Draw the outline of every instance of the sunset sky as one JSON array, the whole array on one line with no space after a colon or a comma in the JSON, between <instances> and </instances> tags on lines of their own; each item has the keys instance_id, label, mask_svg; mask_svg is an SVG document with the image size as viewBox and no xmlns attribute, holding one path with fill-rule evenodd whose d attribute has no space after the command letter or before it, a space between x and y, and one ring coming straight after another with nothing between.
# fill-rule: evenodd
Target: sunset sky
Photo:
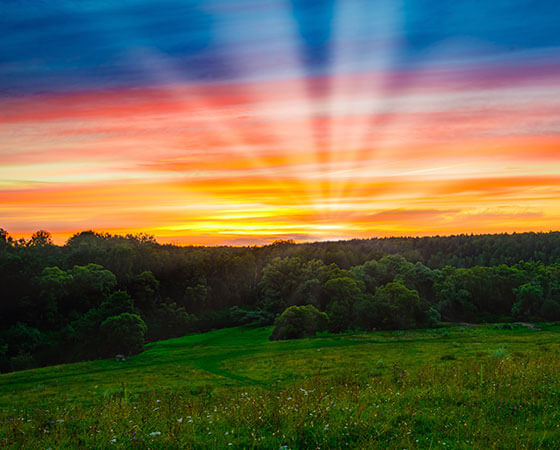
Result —
<instances>
[{"instance_id":1,"label":"sunset sky","mask_svg":"<svg viewBox=\"0 0 560 450\"><path fill-rule=\"evenodd\" d=\"M60 244L77 231L89 229L113 233L149 232L161 242L188 244L260 244L283 238L301 241L383 236L560 230L560 5L559 1L343 0L123 0L0 1L0 226L19 238L40 229L49 230Z\"/></svg>"}]
</instances>

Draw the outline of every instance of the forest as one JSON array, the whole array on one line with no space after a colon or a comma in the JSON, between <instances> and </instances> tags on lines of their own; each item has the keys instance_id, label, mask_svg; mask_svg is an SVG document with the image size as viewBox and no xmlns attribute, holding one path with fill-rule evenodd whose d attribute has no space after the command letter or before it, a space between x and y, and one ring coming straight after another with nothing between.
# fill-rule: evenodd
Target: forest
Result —
<instances>
[{"instance_id":1,"label":"forest","mask_svg":"<svg viewBox=\"0 0 560 450\"><path fill-rule=\"evenodd\" d=\"M245 324L275 325L271 339L288 339L314 335L318 332L340 333L349 330L395 330L433 327L442 322L470 322L560 321L560 232L384 238L298 244L291 241L278 241L266 246L238 247L184 247L159 243L152 237L144 234L123 236L86 231L75 234L63 246L55 245L48 231L36 231L29 240L12 238L7 231L0 229L0 371L4 372L61 363L132 354L142 350L144 343L199 332Z\"/></svg>"}]
</instances>

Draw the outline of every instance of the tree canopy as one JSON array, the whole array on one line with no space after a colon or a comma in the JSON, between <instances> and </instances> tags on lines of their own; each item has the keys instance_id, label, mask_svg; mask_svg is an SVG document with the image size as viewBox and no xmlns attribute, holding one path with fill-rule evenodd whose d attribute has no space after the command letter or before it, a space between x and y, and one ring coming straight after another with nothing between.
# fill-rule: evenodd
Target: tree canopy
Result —
<instances>
[{"instance_id":1,"label":"tree canopy","mask_svg":"<svg viewBox=\"0 0 560 450\"><path fill-rule=\"evenodd\" d=\"M188 333L243 324L270 324L288 308L312 305L319 313L328 315L327 328L332 332L429 326L438 320L474 322L524 320L560 320L560 232L418 238L389 238L301 244L283 241L260 247L182 247L158 244L154 238L144 235L122 236L86 231L73 235L65 245L54 245L50 233L43 230L34 233L29 240L12 238L6 230L0 229L0 371L113 355L114 350L99 333L100 326L110 318L126 314L139 316L146 327L145 340L163 339Z\"/></svg>"}]
</instances>

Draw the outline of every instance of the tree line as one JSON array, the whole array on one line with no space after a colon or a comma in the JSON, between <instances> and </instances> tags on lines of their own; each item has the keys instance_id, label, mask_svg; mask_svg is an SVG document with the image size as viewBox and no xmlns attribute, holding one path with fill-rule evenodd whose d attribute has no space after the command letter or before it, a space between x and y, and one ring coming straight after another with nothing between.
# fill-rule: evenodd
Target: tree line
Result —
<instances>
[{"instance_id":1,"label":"tree line","mask_svg":"<svg viewBox=\"0 0 560 450\"><path fill-rule=\"evenodd\" d=\"M184 247L158 244L154 238L143 234L122 236L86 231L75 234L62 246L54 245L48 231L37 231L29 240L13 238L0 228L0 371L7 371L56 363L133 353L141 350L144 342L178 336L188 333L241 324L276 324L272 338L280 339L312 334L321 329L337 332L352 329L400 329L430 326L441 320L470 322L526 320L560 320L560 232L418 238L391 238L297 244L290 241L279 241L267 246L237 247Z\"/></svg>"}]
</instances>

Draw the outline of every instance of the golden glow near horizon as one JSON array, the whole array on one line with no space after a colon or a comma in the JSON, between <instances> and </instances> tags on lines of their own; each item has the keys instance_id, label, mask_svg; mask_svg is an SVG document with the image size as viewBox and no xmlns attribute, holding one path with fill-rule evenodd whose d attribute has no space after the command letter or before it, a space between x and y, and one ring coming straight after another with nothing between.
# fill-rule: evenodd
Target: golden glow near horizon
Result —
<instances>
[{"instance_id":1,"label":"golden glow near horizon","mask_svg":"<svg viewBox=\"0 0 560 450\"><path fill-rule=\"evenodd\" d=\"M415 236L442 234L559 230L560 219L560 69L554 45L529 43L516 50L446 35L419 50L407 48L405 14L389 2L380 2L377 9L355 0L338 4L333 14L328 58L314 47L315 34L305 34L313 11L303 10L303 19L276 2L264 2L274 11L218 8L204 12L225 18L213 24L212 36L224 49L200 50L201 66L184 67L180 56L138 45L131 25L122 26L131 33L115 43L120 62L110 76L118 78L113 86L102 77L89 84L105 47L98 47L86 72L63 72L73 59L61 59L60 79L26 59L20 64L28 78L20 82L18 65L0 65L0 81L8 94L0 95L0 226L19 238L40 229L50 230L59 244L79 230L153 234L161 242L185 244L260 244L283 238L302 241L402 235ZM25 85L50 87L11 95ZM64 76L75 81L66 89L59 86ZM214 71L216 80L206 79L206 71ZM67 57L52 49L52 59ZM202 37L208 30L197 29Z\"/></svg>"},{"instance_id":2,"label":"golden glow near horizon","mask_svg":"<svg viewBox=\"0 0 560 450\"><path fill-rule=\"evenodd\" d=\"M378 129L371 127L361 143L341 136L329 142L328 159L315 152L307 128L308 117L291 114L308 100L290 96L290 83L285 86L261 86L258 91L264 98L230 98L222 92L204 94L205 109L199 112L200 95L191 111L189 100L197 86L177 87L174 93L111 92L48 96L11 101L0 127L4 163L0 166L2 226L15 236L28 235L38 229L49 229L60 242L76 231L90 228L117 233L142 232L153 234L162 242L205 244L263 243L275 239L313 240L394 235L419 235L556 229L560 216L560 139L556 136L529 134L512 135L510 130L528 128L536 121L548 121L555 101L542 95L531 107L526 100L493 110L486 109L490 98L500 99L499 89L491 90L477 108L471 101L470 112L456 112L452 103L447 111L394 111L383 118L389 123ZM319 126L342 128L356 118L330 111L329 122ZM346 96L346 103L361 102L358 94ZM419 108L413 95L407 99L414 110ZM263 102L271 112L263 118L261 109Z\"/></svg>"}]
</instances>

